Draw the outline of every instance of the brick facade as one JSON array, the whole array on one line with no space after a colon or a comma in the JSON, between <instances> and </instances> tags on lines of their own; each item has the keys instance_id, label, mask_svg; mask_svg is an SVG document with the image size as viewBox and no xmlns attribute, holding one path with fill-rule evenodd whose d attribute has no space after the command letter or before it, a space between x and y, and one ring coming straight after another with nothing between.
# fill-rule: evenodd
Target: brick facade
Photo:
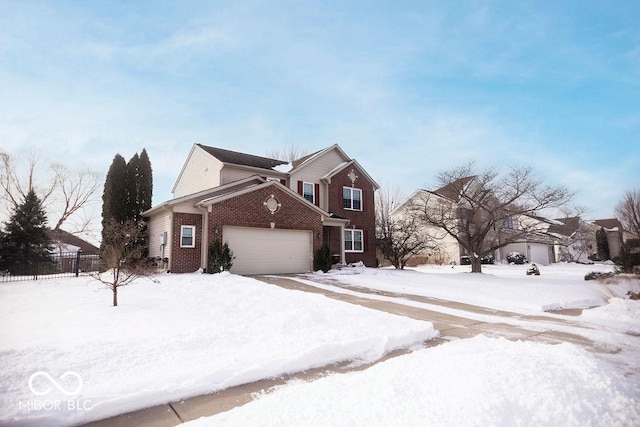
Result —
<instances>
[{"instance_id":1,"label":"brick facade","mask_svg":"<svg viewBox=\"0 0 640 427\"><path fill-rule=\"evenodd\" d=\"M346 229L355 228L363 231L363 252L345 252L346 263L351 263L361 261L368 267L376 267L378 263L376 256L375 221L375 206L374 197L375 189L374 184L366 179L366 175L356 167L347 167L332 177L329 189L329 212L343 218L348 218L350 222ZM343 204L343 187L350 187L362 190L362 211L344 209ZM352 169L358 177L354 183L351 182L349 175ZM336 239L332 230L330 245L335 245Z\"/></svg>"},{"instance_id":2,"label":"brick facade","mask_svg":"<svg viewBox=\"0 0 640 427\"><path fill-rule=\"evenodd\" d=\"M313 253L322 246L322 222L320 213L306 202L293 196L275 184L270 186L214 204L209 215L209 237L210 241L221 237L224 243L223 226L235 226L265 228L270 228L273 222L276 229L310 230L313 236ZM272 194L282 206L273 214L263 205Z\"/></svg>"},{"instance_id":3,"label":"brick facade","mask_svg":"<svg viewBox=\"0 0 640 427\"><path fill-rule=\"evenodd\" d=\"M187 213L175 213L173 224L173 236L172 240L173 244L172 252L172 259L170 259L170 271L177 273L194 272L201 267L202 236L201 232L202 228L202 215ZM181 226L196 226L194 238L195 240L195 247L191 248L180 247L180 242Z\"/></svg>"}]
</instances>

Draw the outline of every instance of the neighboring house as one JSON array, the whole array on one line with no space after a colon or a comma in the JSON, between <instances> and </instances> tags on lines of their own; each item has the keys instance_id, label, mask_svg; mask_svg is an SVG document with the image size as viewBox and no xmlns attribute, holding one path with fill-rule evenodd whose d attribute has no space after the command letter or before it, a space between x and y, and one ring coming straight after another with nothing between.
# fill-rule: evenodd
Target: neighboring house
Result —
<instances>
[{"instance_id":1,"label":"neighboring house","mask_svg":"<svg viewBox=\"0 0 640 427\"><path fill-rule=\"evenodd\" d=\"M98 269L99 259L99 248L77 236L60 229L48 230L47 233L52 242L52 254L57 265L56 267L59 272L74 272L78 271L77 265L80 271L94 271Z\"/></svg>"},{"instance_id":2,"label":"neighboring house","mask_svg":"<svg viewBox=\"0 0 640 427\"><path fill-rule=\"evenodd\" d=\"M520 223L526 223L527 228L537 230L506 245L500 248L496 251L495 258L495 262L507 262L508 253L517 252L524 254L527 260L534 263L542 265L548 265L555 262L554 241L556 240L546 232L549 226L557 222L543 217L532 215L522 215L517 218L508 217L503 220L501 229L502 233L507 233L511 230L517 230Z\"/></svg>"},{"instance_id":3,"label":"neighboring house","mask_svg":"<svg viewBox=\"0 0 640 427\"><path fill-rule=\"evenodd\" d=\"M329 246L335 262L348 263L361 261L368 266L376 266L374 194L379 187L357 161L348 157L337 144L288 164L278 160L195 144L192 148L173 188L174 198L143 213L149 220L149 256L167 259L168 270L176 273L196 271L207 266L208 246L215 240L228 243L235 257L231 271L240 274L291 273L312 271L315 252L325 244Z\"/></svg>"},{"instance_id":4,"label":"neighboring house","mask_svg":"<svg viewBox=\"0 0 640 427\"><path fill-rule=\"evenodd\" d=\"M601 227L605 231L609 248L609 255L611 259L613 259L619 256L621 251L624 238L624 230L622 225L617 218L611 218L607 219L601 219L592 221L596 226Z\"/></svg>"},{"instance_id":5,"label":"neighboring house","mask_svg":"<svg viewBox=\"0 0 640 427\"><path fill-rule=\"evenodd\" d=\"M588 263L597 252L596 232L600 228L591 223L584 221L579 217L570 217L555 220L555 223L549 226L547 233L555 238L554 247L556 261L577 262Z\"/></svg>"}]
</instances>

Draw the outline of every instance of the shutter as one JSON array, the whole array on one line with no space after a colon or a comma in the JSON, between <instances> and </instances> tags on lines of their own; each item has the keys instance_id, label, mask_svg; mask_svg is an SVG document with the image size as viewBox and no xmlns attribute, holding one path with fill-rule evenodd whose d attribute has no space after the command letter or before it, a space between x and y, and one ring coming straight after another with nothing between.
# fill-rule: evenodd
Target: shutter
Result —
<instances>
[{"instance_id":1,"label":"shutter","mask_svg":"<svg viewBox=\"0 0 640 427\"><path fill-rule=\"evenodd\" d=\"M320 206L320 185L316 183L314 187L315 200L315 204L316 206Z\"/></svg>"},{"instance_id":2,"label":"shutter","mask_svg":"<svg viewBox=\"0 0 640 427\"><path fill-rule=\"evenodd\" d=\"M302 197L303 193L303 181L298 181L298 192Z\"/></svg>"},{"instance_id":3,"label":"shutter","mask_svg":"<svg viewBox=\"0 0 640 427\"><path fill-rule=\"evenodd\" d=\"M365 206L366 192L363 188L361 191L361 209L364 213L365 210Z\"/></svg>"}]
</instances>

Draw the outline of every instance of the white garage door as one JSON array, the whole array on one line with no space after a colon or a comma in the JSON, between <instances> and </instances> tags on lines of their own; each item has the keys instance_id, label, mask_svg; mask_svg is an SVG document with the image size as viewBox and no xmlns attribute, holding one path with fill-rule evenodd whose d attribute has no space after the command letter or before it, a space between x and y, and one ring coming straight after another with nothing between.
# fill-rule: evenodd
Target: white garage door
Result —
<instances>
[{"instance_id":1,"label":"white garage door","mask_svg":"<svg viewBox=\"0 0 640 427\"><path fill-rule=\"evenodd\" d=\"M548 245L539 244L531 243L529 247L529 261L537 264L546 265L550 264L549 253Z\"/></svg>"},{"instance_id":2,"label":"white garage door","mask_svg":"<svg viewBox=\"0 0 640 427\"><path fill-rule=\"evenodd\" d=\"M227 242L235 257L231 272L238 274L262 274L295 273L307 272L312 270L312 232L303 230L291 230L236 227L223 227L223 240Z\"/></svg>"}]
</instances>

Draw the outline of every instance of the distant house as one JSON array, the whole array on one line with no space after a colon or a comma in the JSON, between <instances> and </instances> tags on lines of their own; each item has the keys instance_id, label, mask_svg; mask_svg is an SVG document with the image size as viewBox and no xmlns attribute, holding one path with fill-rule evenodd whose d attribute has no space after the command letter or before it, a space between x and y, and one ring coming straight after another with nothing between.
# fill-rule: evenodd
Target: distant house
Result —
<instances>
[{"instance_id":1,"label":"distant house","mask_svg":"<svg viewBox=\"0 0 640 427\"><path fill-rule=\"evenodd\" d=\"M502 241L504 245L492 253L495 262L505 262L509 253L516 252L523 253L528 261L543 265L561 261L578 262L590 262L595 258L598 251L596 233L600 230L605 230L608 242L610 258L614 258L619 255L622 242L622 227L618 219L610 219L591 221L585 221L578 217L550 219L532 213L507 216L494 223L485 240L494 246ZM465 177L457 180L441 188L432 191L422 189L417 191L393 212L392 216L396 218L412 214L412 209L416 206L424 206L428 209L442 210L442 212L456 212L456 217L451 216L450 228L455 228L457 224L465 220L463 203L460 192L474 185L474 177ZM440 250L430 249L419 255L415 258L427 262L437 262L463 263L470 255L456 240L442 229L425 225L424 232L433 238Z\"/></svg>"},{"instance_id":2,"label":"distant house","mask_svg":"<svg viewBox=\"0 0 640 427\"><path fill-rule=\"evenodd\" d=\"M99 259L99 248L77 236L60 229L48 230L47 233L52 242L52 253L53 253L57 271L66 273L79 271L94 271L98 269Z\"/></svg>"},{"instance_id":3,"label":"distant house","mask_svg":"<svg viewBox=\"0 0 640 427\"><path fill-rule=\"evenodd\" d=\"M337 144L299 159L290 164L282 161L203 145L194 144L173 187L173 198L143 213L149 220L149 256L167 259L168 270L176 273L196 271L207 266L208 247L215 240L228 243L235 257L231 271L240 274L292 273L312 271L315 252L324 244L328 245L336 262L347 263L361 261L368 266L376 265L374 195L379 186L356 160L350 158Z\"/></svg>"}]
</instances>

